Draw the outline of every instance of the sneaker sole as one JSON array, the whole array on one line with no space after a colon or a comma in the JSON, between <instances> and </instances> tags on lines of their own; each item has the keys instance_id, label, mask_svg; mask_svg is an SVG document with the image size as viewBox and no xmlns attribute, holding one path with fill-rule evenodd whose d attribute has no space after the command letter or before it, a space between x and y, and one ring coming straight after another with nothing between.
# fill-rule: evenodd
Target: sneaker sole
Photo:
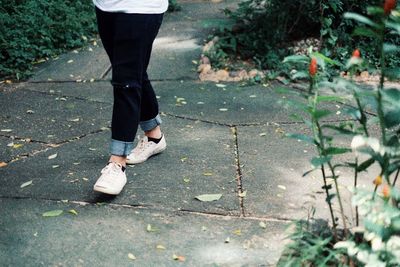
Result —
<instances>
[{"instance_id":1,"label":"sneaker sole","mask_svg":"<svg viewBox=\"0 0 400 267\"><path fill-rule=\"evenodd\" d=\"M119 195L122 190L122 189L118 191L112 190L102 187L94 186L93 190L97 192L103 193L111 195Z\"/></svg>"},{"instance_id":2,"label":"sneaker sole","mask_svg":"<svg viewBox=\"0 0 400 267\"><path fill-rule=\"evenodd\" d=\"M131 165L138 164L142 163L148 160L148 159L161 153L166 149L166 146L162 148L158 150L157 150L152 154L148 157L142 160L138 161L131 160L127 158L126 163L127 164Z\"/></svg>"}]
</instances>

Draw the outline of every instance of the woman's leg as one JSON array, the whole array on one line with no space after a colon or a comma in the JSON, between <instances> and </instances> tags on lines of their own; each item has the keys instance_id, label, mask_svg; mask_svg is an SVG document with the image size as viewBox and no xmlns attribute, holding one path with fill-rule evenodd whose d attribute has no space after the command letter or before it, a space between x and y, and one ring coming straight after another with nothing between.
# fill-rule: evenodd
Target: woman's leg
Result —
<instances>
[{"instance_id":1,"label":"woman's leg","mask_svg":"<svg viewBox=\"0 0 400 267\"><path fill-rule=\"evenodd\" d=\"M126 156L130 153L133 148L133 143L140 120L142 95L143 89L143 76L147 67L148 61L147 56L160 26L157 22L157 15L135 14L116 13L112 14L112 19L107 26L103 23L109 14L107 12L97 11L100 16L99 27L105 27L99 30L102 40L105 44L105 48L112 64L112 82L113 86L114 100L112 120L111 161L119 163L122 172L125 177L125 182L117 185L122 189L126 182L126 177L124 171ZM108 190L103 190L103 188L113 186L110 181L115 180L115 169L108 171L106 170L99 179L95 186L95 190L101 192L108 193ZM112 39L111 45L109 45L110 38ZM122 177L121 173L117 174Z\"/></svg>"}]
</instances>

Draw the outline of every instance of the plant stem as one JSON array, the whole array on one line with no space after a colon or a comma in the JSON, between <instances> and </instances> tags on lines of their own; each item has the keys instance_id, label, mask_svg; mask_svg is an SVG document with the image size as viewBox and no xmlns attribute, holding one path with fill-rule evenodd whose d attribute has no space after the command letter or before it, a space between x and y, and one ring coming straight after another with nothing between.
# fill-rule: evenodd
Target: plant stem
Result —
<instances>
[{"instance_id":1,"label":"plant stem","mask_svg":"<svg viewBox=\"0 0 400 267\"><path fill-rule=\"evenodd\" d=\"M324 165L322 163L321 168L323 179L326 196L326 201L328 204L330 212L332 223L333 233L335 241L337 241L338 240L336 224L334 212L332 205L329 189L327 181L327 178ZM312 129L314 137L315 141L316 139L316 144L318 148L318 153L320 157L324 157L325 156L324 149L324 143L322 131L319 123L317 119L313 116L312 117ZM316 110L318 94L318 90L315 90L315 92L312 101L311 106L314 112ZM310 90L309 94L311 95L315 80L313 79L311 82L310 86Z\"/></svg>"},{"instance_id":2,"label":"plant stem","mask_svg":"<svg viewBox=\"0 0 400 267\"><path fill-rule=\"evenodd\" d=\"M395 177L395 178L393 182L392 187L396 187L395 186L400 173L400 169L398 169L396 174Z\"/></svg>"},{"instance_id":3,"label":"plant stem","mask_svg":"<svg viewBox=\"0 0 400 267\"><path fill-rule=\"evenodd\" d=\"M335 173L334 167L333 167L331 162L330 159L327 163L327 164L331 172L332 177L334 181L335 187L336 192L340 209L340 211L343 223L344 230L346 237L348 236L348 232L347 225L345 217L343 205L340 192L339 186L337 181L337 177ZM327 156L325 152L326 150L324 142L324 137L322 129L318 120L313 116L312 120L316 128L319 141L319 151L320 157L325 157ZM317 91L316 89L313 101L312 106L314 112L317 108L318 89Z\"/></svg>"},{"instance_id":4,"label":"plant stem","mask_svg":"<svg viewBox=\"0 0 400 267\"><path fill-rule=\"evenodd\" d=\"M358 157L356 157L355 161L355 165L354 182L354 186L355 190L357 190L358 180L358 170L357 172L358 164ZM359 216L358 205L355 206L356 218L356 226L359 226Z\"/></svg>"},{"instance_id":5,"label":"plant stem","mask_svg":"<svg viewBox=\"0 0 400 267\"><path fill-rule=\"evenodd\" d=\"M367 137L369 137L369 132L366 123L366 117L360 101L358 96L357 93L354 93L354 96L356 100L357 106L361 115L359 121L363 128L364 132Z\"/></svg>"},{"instance_id":6,"label":"plant stem","mask_svg":"<svg viewBox=\"0 0 400 267\"><path fill-rule=\"evenodd\" d=\"M324 165L322 165L321 168L321 170L323 178L324 186L327 199L327 201L329 208L332 222L334 239L336 242L338 239L337 234L336 223L333 209L330 197L327 181Z\"/></svg>"}]
</instances>

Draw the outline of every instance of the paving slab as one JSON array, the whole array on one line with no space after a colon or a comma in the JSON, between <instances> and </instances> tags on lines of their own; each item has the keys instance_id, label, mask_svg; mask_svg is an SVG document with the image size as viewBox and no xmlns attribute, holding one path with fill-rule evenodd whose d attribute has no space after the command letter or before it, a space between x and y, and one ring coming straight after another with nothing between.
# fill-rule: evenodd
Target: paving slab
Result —
<instances>
[{"instance_id":1,"label":"paving slab","mask_svg":"<svg viewBox=\"0 0 400 267\"><path fill-rule=\"evenodd\" d=\"M88 82L67 82L63 83L53 82L49 83L45 82L33 83L26 83L23 85L23 89L35 92L40 92L55 97L63 97L78 98L83 99L88 101L101 102L106 103L113 104L113 90L110 81L100 81L92 82Z\"/></svg>"},{"instance_id":2,"label":"paving slab","mask_svg":"<svg viewBox=\"0 0 400 267\"><path fill-rule=\"evenodd\" d=\"M218 84L211 82L189 81L185 80L183 81L159 81L153 82L153 86L158 97L161 111L169 114L197 120L204 120L218 123L231 125L244 124L265 124L275 122L287 122L291 123L299 120L289 117L294 113L299 113L298 110L286 103L288 99L302 101L299 97L284 95L276 93L276 89L279 85L272 85L265 87L261 85L245 86L235 83ZM30 90L44 92L52 91L59 95L80 97L89 100L112 103L112 96L111 87L108 82L97 82L93 83L76 83L26 84L25 88ZM334 113L326 119L334 121L337 120L344 120L349 118L341 114L336 114L340 109L342 105L334 104L330 104L326 106ZM221 85L226 87L221 88Z\"/></svg>"},{"instance_id":3,"label":"paving slab","mask_svg":"<svg viewBox=\"0 0 400 267\"><path fill-rule=\"evenodd\" d=\"M238 143L243 176L242 181L244 189L247 193L244 203L246 213L253 216L293 219L305 219L311 207L316 207L316 218L329 219L329 208L325 202L325 194L322 189L323 181L319 171L314 172L304 177L301 175L312 169L310 161L316 154L314 146L305 142L284 137L285 133L292 133L309 134L309 130L303 125L277 125L273 126L264 126L238 127ZM353 185L353 171L342 168L337 170L340 176L339 181L346 212L351 222L351 195L347 188ZM359 179L359 185L373 190L372 181L379 173L379 167L375 165L369 172L360 174ZM349 147L352 140L339 136L334 143L341 147ZM342 162L350 161L354 156L350 153L337 158ZM339 209L335 199L334 210Z\"/></svg>"},{"instance_id":4,"label":"paving slab","mask_svg":"<svg viewBox=\"0 0 400 267\"><path fill-rule=\"evenodd\" d=\"M156 85L157 90L157 94L160 98L160 104L162 111L176 115L197 119L232 125L245 124L264 124L274 122L293 122L297 121L289 116L295 113L300 113L292 106L284 103L289 99L303 101L299 98L293 96L281 95L275 92L276 86L272 85L267 87L261 85L249 86L242 86L237 83L228 83L222 84L186 81L172 83L161 83ZM339 120L345 118L341 115L335 115L340 106L330 105L329 109L334 113L327 119L331 120ZM182 97L187 104L182 104Z\"/></svg>"},{"instance_id":5,"label":"paving slab","mask_svg":"<svg viewBox=\"0 0 400 267\"><path fill-rule=\"evenodd\" d=\"M30 153L44 149L45 147L43 144L34 142L30 142L29 140L16 140L11 137L8 137L0 136L0 162L8 162L14 159L16 159L23 156L28 156Z\"/></svg>"},{"instance_id":6,"label":"paving slab","mask_svg":"<svg viewBox=\"0 0 400 267\"><path fill-rule=\"evenodd\" d=\"M0 168L0 179L5 182L6 186L0 188L0 196L10 197L15 196L52 199L67 199L94 202L109 201L122 204L165 207L163 208L238 215L240 211L238 197L235 191L237 186L234 153L234 140L230 128L209 124L183 120L172 120L164 118L165 122L164 131L169 145L166 151L160 155L149 160L144 164L134 166L127 169L128 183L122 193L115 199L103 197L104 195L93 192L92 187L108 159L108 148L110 132L106 131L83 138L25 159L14 162L4 168ZM194 197L203 194L222 194L222 198L214 202L200 202ZM33 180L33 185L25 188L20 188L21 183ZM47 157L56 154L57 158L51 159Z\"/></svg>"},{"instance_id":7,"label":"paving slab","mask_svg":"<svg viewBox=\"0 0 400 267\"><path fill-rule=\"evenodd\" d=\"M177 12L167 13L167 18L174 21L184 20L206 20L214 18L227 18L224 14L224 9L228 9L232 10L236 9L241 0L224 0L216 2L217 1L197 0L189 1L182 0L184 1L178 1L182 9L181 11Z\"/></svg>"},{"instance_id":8,"label":"paving slab","mask_svg":"<svg viewBox=\"0 0 400 267\"><path fill-rule=\"evenodd\" d=\"M111 118L111 112L112 106L108 104L89 102L71 97L64 97L39 93L26 90L17 90L10 92L2 92L0 96L0 106L2 106L2 111L0 115L1 128L12 130L8 134L16 137L27 138L48 143L56 143L60 142L81 136L108 126Z\"/></svg>"},{"instance_id":9,"label":"paving slab","mask_svg":"<svg viewBox=\"0 0 400 267\"><path fill-rule=\"evenodd\" d=\"M96 40L96 45L91 45L84 48L75 50L61 55L55 59L51 59L46 63L38 65L35 73L29 81L68 81L85 80L98 79L102 78L105 73L110 66L108 58L100 42Z\"/></svg>"},{"instance_id":10,"label":"paving slab","mask_svg":"<svg viewBox=\"0 0 400 267\"><path fill-rule=\"evenodd\" d=\"M0 262L5 266L195 266L272 266L278 261L283 245L285 223L273 222L266 222L266 229L260 228L259 221L234 218L224 218L180 213L180 214L143 209L138 209L104 205L81 205L51 201L0 199L2 210L0 222ZM65 211L61 216L48 218L41 216L44 212L57 209ZM173 254L186 258L184 262L173 260ZM137 258L132 261L128 256L130 252ZM73 208L79 215L68 213ZM151 225L152 232L147 231L147 225ZM229 243L224 242L229 237ZM163 246L162 250L156 247Z\"/></svg>"}]
</instances>

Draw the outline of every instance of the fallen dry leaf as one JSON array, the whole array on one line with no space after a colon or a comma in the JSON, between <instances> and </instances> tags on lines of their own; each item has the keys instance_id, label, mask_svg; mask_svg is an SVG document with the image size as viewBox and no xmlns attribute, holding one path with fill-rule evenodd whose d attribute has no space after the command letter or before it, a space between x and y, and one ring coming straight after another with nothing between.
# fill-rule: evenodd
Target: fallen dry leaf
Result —
<instances>
[{"instance_id":1,"label":"fallen dry leaf","mask_svg":"<svg viewBox=\"0 0 400 267\"><path fill-rule=\"evenodd\" d=\"M165 246L159 244L159 245L156 246L156 249L163 250L167 249L166 248Z\"/></svg>"},{"instance_id":2,"label":"fallen dry leaf","mask_svg":"<svg viewBox=\"0 0 400 267\"><path fill-rule=\"evenodd\" d=\"M14 144L12 147L15 149L21 148L23 145L24 144Z\"/></svg>"},{"instance_id":3,"label":"fallen dry leaf","mask_svg":"<svg viewBox=\"0 0 400 267\"><path fill-rule=\"evenodd\" d=\"M175 254L173 256L173 260L178 260L176 261L184 262L185 261L185 257L183 256L179 256Z\"/></svg>"},{"instance_id":4,"label":"fallen dry leaf","mask_svg":"<svg viewBox=\"0 0 400 267\"><path fill-rule=\"evenodd\" d=\"M247 191L242 191L244 192L240 192L239 195L238 193L239 197L244 197L242 198L246 197L247 193Z\"/></svg>"},{"instance_id":5,"label":"fallen dry leaf","mask_svg":"<svg viewBox=\"0 0 400 267\"><path fill-rule=\"evenodd\" d=\"M56 153L54 154L53 154L49 156L48 155L48 159L54 159L59 155Z\"/></svg>"},{"instance_id":6,"label":"fallen dry leaf","mask_svg":"<svg viewBox=\"0 0 400 267\"><path fill-rule=\"evenodd\" d=\"M4 162L0 162L0 168L5 167L8 165L8 164Z\"/></svg>"},{"instance_id":7,"label":"fallen dry leaf","mask_svg":"<svg viewBox=\"0 0 400 267\"><path fill-rule=\"evenodd\" d=\"M281 190L286 190L286 187L282 185L278 185L278 188L283 189Z\"/></svg>"},{"instance_id":8,"label":"fallen dry leaf","mask_svg":"<svg viewBox=\"0 0 400 267\"><path fill-rule=\"evenodd\" d=\"M204 194L202 195L196 196L195 199L196 199L203 202L210 202L218 200L222 197L222 194Z\"/></svg>"},{"instance_id":9,"label":"fallen dry leaf","mask_svg":"<svg viewBox=\"0 0 400 267\"><path fill-rule=\"evenodd\" d=\"M240 236L242 234L241 229L237 229L233 231L233 234Z\"/></svg>"},{"instance_id":10,"label":"fallen dry leaf","mask_svg":"<svg viewBox=\"0 0 400 267\"><path fill-rule=\"evenodd\" d=\"M22 184L21 184L20 188L22 188L26 187L30 185L32 185L33 180L32 182L32 180L25 182Z\"/></svg>"}]
</instances>

